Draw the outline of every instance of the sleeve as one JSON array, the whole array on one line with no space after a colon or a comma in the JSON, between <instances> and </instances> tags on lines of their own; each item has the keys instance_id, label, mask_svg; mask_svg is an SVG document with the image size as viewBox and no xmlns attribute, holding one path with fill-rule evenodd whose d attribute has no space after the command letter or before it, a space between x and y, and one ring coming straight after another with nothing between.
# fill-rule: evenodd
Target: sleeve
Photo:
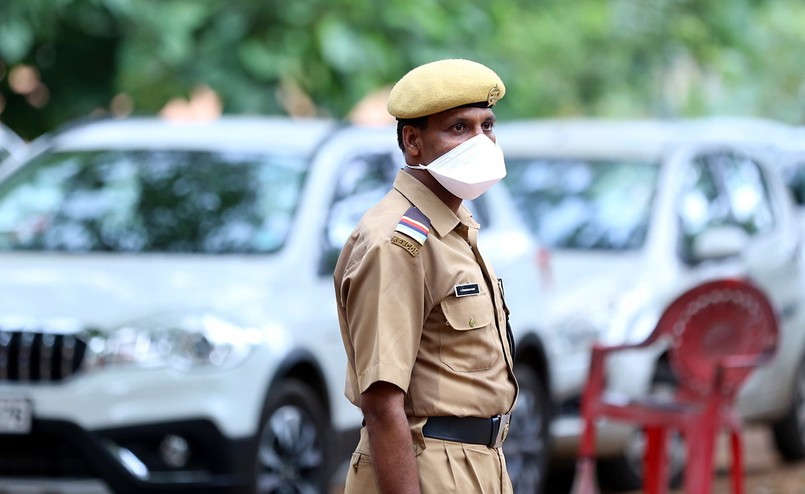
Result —
<instances>
[{"instance_id":1,"label":"sleeve","mask_svg":"<svg viewBox=\"0 0 805 494\"><path fill-rule=\"evenodd\" d=\"M407 392L413 367L417 357L426 311L426 282L421 257L414 257L403 249L389 243L373 245L366 250L361 259L354 263L345 274L340 296L344 305L349 337L354 348L355 370L359 392L363 393L372 384L378 381L390 382Z\"/></svg>"}]
</instances>

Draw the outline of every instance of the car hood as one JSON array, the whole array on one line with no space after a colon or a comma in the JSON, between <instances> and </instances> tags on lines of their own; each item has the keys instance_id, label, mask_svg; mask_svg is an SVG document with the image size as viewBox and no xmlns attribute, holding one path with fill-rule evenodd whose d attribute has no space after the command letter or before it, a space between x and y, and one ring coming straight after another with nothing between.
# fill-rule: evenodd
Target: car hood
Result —
<instances>
[{"instance_id":1,"label":"car hood","mask_svg":"<svg viewBox=\"0 0 805 494\"><path fill-rule=\"evenodd\" d=\"M599 304L608 304L616 300L619 295L635 290L643 269L641 252L579 251L560 250L552 251L543 257L541 272L543 279L545 306L550 309L551 317L562 318Z\"/></svg>"},{"instance_id":2,"label":"car hood","mask_svg":"<svg viewBox=\"0 0 805 494\"><path fill-rule=\"evenodd\" d=\"M204 256L183 257L152 255L139 256L63 254L15 254L0 254L0 320L29 320L40 324L46 321L72 321L84 327L109 328L162 314L208 311L231 313L240 307L279 293L269 274L276 263L264 258L251 259Z\"/></svg>"}]
</instances>

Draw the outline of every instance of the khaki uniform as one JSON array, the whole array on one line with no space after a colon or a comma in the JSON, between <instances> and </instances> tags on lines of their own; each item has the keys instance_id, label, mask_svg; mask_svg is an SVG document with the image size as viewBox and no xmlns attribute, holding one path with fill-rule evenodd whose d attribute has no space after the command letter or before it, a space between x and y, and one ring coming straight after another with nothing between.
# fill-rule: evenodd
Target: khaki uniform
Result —
<instances>
[{"instance_id":1,"label":"khaki uniform","mask_svg":"<svg viewBox=\"0 0 805 494\"><path fill-rule=\"evenodd\" d=\"M404 407L409 420L423 492L508 493L511 488L502 451L485 446L424 438L421 429L430 416L489 417L510 412L515 403L517 390L506 326L507 310L495 274L478 253L476 242L479 225L463 205L456 214L424 185L401 170L394 183L394 188L364 216L342 251L334 275L340 325L348 362L345 395L358 407L361 393L378 380L389 382L405 390ZM368 438L364 427L347 479L347 492L368 493L376 490L371 468ZM408 217L419 220L427 235L404 234Z\"/></svg>"}]
</instances>

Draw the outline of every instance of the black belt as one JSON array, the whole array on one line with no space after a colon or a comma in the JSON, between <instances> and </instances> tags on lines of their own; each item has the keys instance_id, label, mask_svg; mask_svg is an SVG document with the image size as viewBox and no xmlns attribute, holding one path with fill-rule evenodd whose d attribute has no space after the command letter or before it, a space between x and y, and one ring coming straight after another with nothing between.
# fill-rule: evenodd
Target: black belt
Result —
<instances>
[{"instance_id":1,"label":"black belt","mask_svg":"<svg viewBox=\"0 0 805 494\"><path fill-rule=\"evenodd\" d=\"M488 418L441 416L429 417L423 428L423 435L430 438L482 445L494 448L501 447L508 433L510 418L510 414L506 414Z\"/></svg>"}]
</instances>

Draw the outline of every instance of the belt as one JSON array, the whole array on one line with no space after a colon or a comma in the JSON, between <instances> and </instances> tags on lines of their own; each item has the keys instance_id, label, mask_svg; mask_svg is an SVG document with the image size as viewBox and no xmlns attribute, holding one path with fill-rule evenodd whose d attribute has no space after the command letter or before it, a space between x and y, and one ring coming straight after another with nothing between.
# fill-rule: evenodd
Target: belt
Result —
<instances>
[{"instance_id":1,"label":"belt","mask_svg":"<svg viewBox=\"0 0 805 494\"><path fill-rule=\"evenodd\" d=\"M483 445L493 448L501 447L508 433L511 414L505 414L487 418L442 416L429 417L423 428L423 435L430 438Z\"/></svg>"}]
</instances>

